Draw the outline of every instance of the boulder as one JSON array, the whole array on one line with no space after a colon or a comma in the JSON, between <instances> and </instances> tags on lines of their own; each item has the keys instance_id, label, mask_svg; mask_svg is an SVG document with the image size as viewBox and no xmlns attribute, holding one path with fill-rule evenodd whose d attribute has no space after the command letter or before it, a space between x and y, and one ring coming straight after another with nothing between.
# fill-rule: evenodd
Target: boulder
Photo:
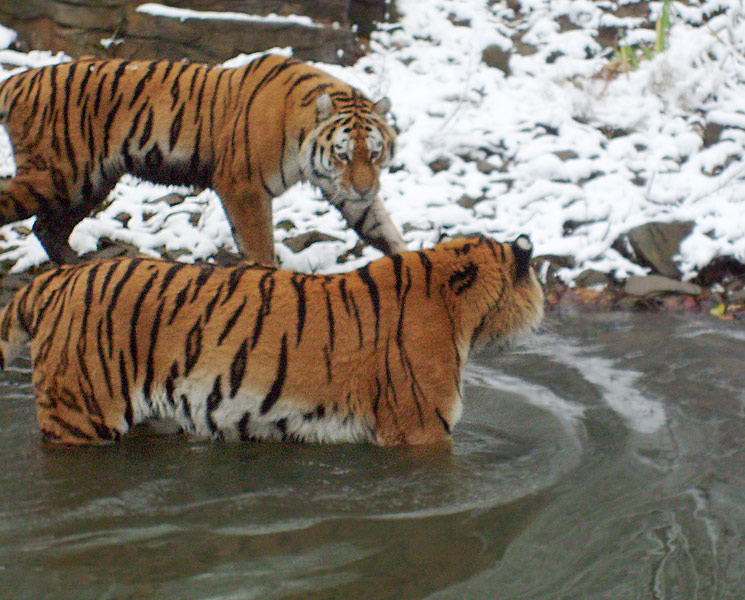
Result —
<instances>
[{"instance_id":1,"label":"boulder","mask_svg":"<svg viewBox=\"0 0 745 600\"><path fill-rule=\"evenodd\" d=\"M613 247L623 255L640 265L651 268L656 274L675 279L679 279L681 274L672 257L679 253L679 247L682 240L689 235L693 228L693 222L683 222L660 223L654 222L639 226L622 235L614 242Z\"/></svg>"}]
</instances>

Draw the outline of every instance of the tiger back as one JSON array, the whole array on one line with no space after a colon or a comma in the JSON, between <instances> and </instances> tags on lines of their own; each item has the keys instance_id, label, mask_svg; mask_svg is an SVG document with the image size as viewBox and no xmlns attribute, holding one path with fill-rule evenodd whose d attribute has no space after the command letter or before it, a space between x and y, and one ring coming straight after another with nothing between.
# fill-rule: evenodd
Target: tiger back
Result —
<instances>
[{"instance_id":1,"label":"tiger back","mask_svg":"<svg viewBox=\"0 0 745 600\"><path fill-rule=\"evenodd\" d=\"M85 60L36 68L13 76L0 83L0 114L12 142L17 175L0 181L0 225L37 215L33 230L52 260L59 263L73 262L78 258L67 242L73 227L102 203L122 175L128 173L156 183L210 187L219 195L239 247L246 256L266 264L274 263L271 200L302 179L319 187L363 239L387 254L403 250L405 245L378 195L380 170L389 163L395 150L395 133L384 117L391 104L385 98L375 104L357 90L306 63L268 53L241 67L229 68L165 61Z\"/></svg>"},{"instance_id":2,"label":"tiger back","mask_svg":"<svg viewBox=\"0 0 745 600\"><path fill-rule=\"evenodd\" d=\"M308 275L254 265L226 268L136 258L103 260L44 273L17 294L0 315L0 359L7 365L30 337L38 421L45 439L68 444L90 444L119 439L135 425L151 418L174 419L187 433L206 438L253 440L264 439L321 442L369 442L382 445L423 444L447 441L461 414L460 373L474 344L492 340L507 340L535 329L542 316L542 291L529 264L531 245L523 235L512 243L500 244L488 238L463 239L440 244L431 249L385 257L355 271L334 275Z\"/></svg>"}]
</instances>

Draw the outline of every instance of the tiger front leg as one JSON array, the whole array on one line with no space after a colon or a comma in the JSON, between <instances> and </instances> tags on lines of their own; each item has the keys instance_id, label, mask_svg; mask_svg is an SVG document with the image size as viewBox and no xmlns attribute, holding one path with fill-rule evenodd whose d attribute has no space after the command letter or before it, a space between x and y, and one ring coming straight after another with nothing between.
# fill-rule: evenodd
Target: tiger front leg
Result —
<instances>
[{"instance_id":1,"label":"tiger front leg","mask_svg":"<svg viewBox=\"0 0 745 600\"><path fill-rule=\"evenodd\" d=\"M335 204L349 224L365 242L387 255L399 253L408 250L400 232L393 222L381 199L377 197L371 202L348 199Z\"/></svg>"},{"instance_id":2,"label":"tiger front leg","mask_svg":"<svg viewBox=\"0 0 745 600\"><path fill-rule=\"evenodd\" d=\"M215 189L221 200L235 240L240 251L249 259L272 267L275 263L272 212L272 197L265 193L252 190L243 192L235 187L216 185Z\"/></svg>"},{"instance_id":3,"label":"tiger front leg","mask_svg":"<svg viewBox=\"0 0 745 600\"><path fill-rule=\"evenodd\" d=\"M33 226L33 231L45 250L51 261L57 264L73 264L81 261L81 259L69 244L69 237L73 229L77 223L65 218L55 218L40 212Z\"/></svg>"}]
</instances>

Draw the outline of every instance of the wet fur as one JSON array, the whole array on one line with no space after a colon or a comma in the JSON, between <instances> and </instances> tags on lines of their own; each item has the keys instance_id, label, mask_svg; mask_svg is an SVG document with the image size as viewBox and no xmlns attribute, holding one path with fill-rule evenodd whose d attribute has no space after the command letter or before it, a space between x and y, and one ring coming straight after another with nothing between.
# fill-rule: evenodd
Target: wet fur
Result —
<instances>
[{"instance_id":1,"label":"wet fur","mask_svg":"<svg viewBox=\"0 0 745 600\"><path fill-rule=\"evenodd\" d=\"M301 274L254 265L223 268L141 258L105 260L58 269L41 275L20 291L0 315L0 359L7 365L30 337L39 426L46 440L72 444L89 444L117 440L136 424L158 416L174 420L188 433L210 438L297 440L319 442L370 442L382 445L423 444L447 441L461 414L460 373L473 346L486 340L507 340L536 328L542 316L542 291L529 264L530 251L481 237L444 242L431 249L385 257L350 273L324 276Z\"/></svg>"}]
</instances>

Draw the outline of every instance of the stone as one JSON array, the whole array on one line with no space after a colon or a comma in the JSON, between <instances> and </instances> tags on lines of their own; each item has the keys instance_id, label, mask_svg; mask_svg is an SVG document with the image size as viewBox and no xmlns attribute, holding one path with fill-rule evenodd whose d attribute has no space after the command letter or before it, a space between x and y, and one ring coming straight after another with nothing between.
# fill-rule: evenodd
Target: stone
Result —
<instances>
[{"instance_id":1,"label":"stone","mask_svg":"<svg viewBox=\"0 0 745 600\"><path fill-rule=\"evenodd\" d=\"M504 50L497 45L491 44L482 50L482 60L487 66L501 70L505 75L509 75L510 71L509 66L509 62L511 55L511 50Z\"/></svg>"},{"instance_id":2,"label":"stone","mask_svg":"<svg viewBox=\"0 0 745 600\"><path fill-rule=\"evenodd\" d=\"M577 276L574 283L579 287L607 286L611 281L610 277L606 274L592 269L586 269Z\"/></svg>"},{"instance_id":3,"label":"stone","mask_svg":"<svg viewBox=\"0 0 745 600\"><path fill-rule=\"evenodd\" d=\"M623 255L640 265L651 268L656 274L675 279L679 279L681 275L680 270L673 260L673 256L678 255L680 243L689 235L693 228L693 222L682 222L660 223L654 222L639 226L622 235L614 242L613 247Z\"/></svg>"},{"instance_id":4,"label":"stone","mask_svg":"<svg viewBox=\"0 0 745 600\"><path fill-rule=\"evenodd\" d=\"M446 157L439 157L428 164L433 173L437 173L449 169L452 163L450 159Z\"/></svg>"},{"instance_id":5,"label":"stone","mask_svg":"<svg viewBox=\"0 0 745 600\"><path fill-rule=\"evenodd\" d=\"M642 297L671 293L698 296L703 292L703 288L695 284L687 282L681 282L677 280L658 275L649 275L645 276L630 276L627 280L623 289L625 293L631 296Z\"/></svg>"},{"instance_id":6,"label":"stone","mask_svg":"<svg viewBox=\"0 0 745 600\"><path fill-rule=\"evenodd\" d=\"M293 252L297 253L309 247L313 244L318 242L333 241L343 241L338 238L315 230L311 230L294 237L286 238L283 242L286 246L290 248Z\"/></svg>"}]
</instances>

